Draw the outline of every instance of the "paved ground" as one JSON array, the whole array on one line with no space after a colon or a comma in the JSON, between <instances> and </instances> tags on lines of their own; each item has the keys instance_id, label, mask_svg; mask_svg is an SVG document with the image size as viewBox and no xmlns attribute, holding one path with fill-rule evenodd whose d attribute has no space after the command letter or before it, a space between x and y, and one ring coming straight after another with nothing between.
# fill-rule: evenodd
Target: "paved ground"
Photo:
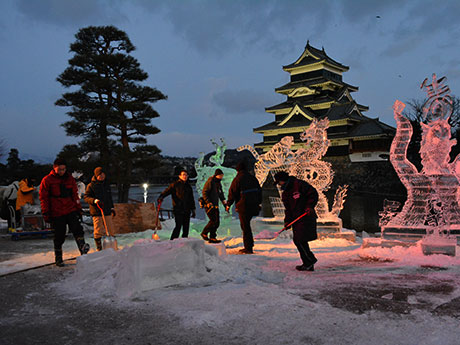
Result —
<instances>
[{"instance_id":1,"label":"paved ground","mask_svg":"<svg viewBox=\"0 0 460 345\"><path fill-rule=\"evenodd\" d=\"M65 291L57 291L49 284L66 278L75 269L75 260L70 260L64 268L49 266L0 277L0 341L1 345L34 344L108 344L112 345L125 344L244 344L251 339L238 339L238 332L231 332L231 336L225 328L183 328L175 317L146 300L131 301L129 305L103 303L99 304L91 304L83 299L66 297ZM430 279L426 272L402 277L401 285L407 284L413 286L412 281L423 282L416 288L403 288L386 283L383 276L381 281L370 282L365 279L347 286L333 284L319 295L311 296L307 293L302 297L307 301L311 299L318 303L318 297L336 308L345 310L358 314L366 313L372 310L390 313L394 319L410 313L415 307L428 311L433 315L446 316L460 319L460 297L433 309L430 305L412 305L407 299L407 295L412 295L418 291L430 291L436 294L450 293L456 288L455 281L435 281ZM385 300L380 297L390 292L396 295L391 299Z\"/></svg>"},{"instance_id":2,"label":"paved ground","mask_svg":"<svg viewBox=\"0 0 460 345\"><path fill-rule=\"evenodd\" d=\"M146 300L130 301L129 305L101 303L91 303L84 299L67 296L65 291L57 291L51 284L64 279L73 273L75 266L75 260L69 260L66 267L58 268L53 265L7 275L0 277L0 344L4 345L15 344L108 344L112 345L125 344L242 344L251 343L251 339L240 338L237 331L230 332L225 328L214 327L192 328L185 329L173 315ZM398 281L393 277L388 281L390 274L370 275L368 278L357 276L355 282L343 284L331 278L331 284L323 290L313 294L306 292L301 297L307 301L323 301L335 308L348 311L358 315L375 311L385 312L397 318L409 314L416 309L428 312L431 316L448 317L460 320L460 297L451 299L446 303L437 304L436 297L450 295L457 289L458 277L445 275L443 279L433 278L432 273L442 269L431 267L421 267L410 274L398 275ZM11 259L18 255L31 254L52 250L52 240L36 238L11 241L10 237L3 234L0 237L0 262ZM418 293L431 295L432 299L415 303L407 297ZM74 247L73 238L69 235L65 241ZM332 272L324 272L325 277ZM391 298L381 298L390 294Z\"/></svg>"},{"instance_id":3,"label":"paved ground","mask_svg":"<svg viewBox=\"0 0 460 345\"><path fill-rule=\"evenodd\" d=\"M75 266L75 261L70 261L66 267L57 269L54 265L21 273L0 277L0 288L2 292L0 299L0 343L4 345L33 344L123 344L197 344L202 343L200 334L192 334L189 329L186 333L177 325L171 326L175 320L164 316L164 312L153 309L123 308L107 305L91 305L79 300L69 299L57 294L55 290L49 287L49 283L63 279L67 275L71 274ZM213 334L218 343L224 344L226 340L217 334Z\"/></svg>"}]
</instances>

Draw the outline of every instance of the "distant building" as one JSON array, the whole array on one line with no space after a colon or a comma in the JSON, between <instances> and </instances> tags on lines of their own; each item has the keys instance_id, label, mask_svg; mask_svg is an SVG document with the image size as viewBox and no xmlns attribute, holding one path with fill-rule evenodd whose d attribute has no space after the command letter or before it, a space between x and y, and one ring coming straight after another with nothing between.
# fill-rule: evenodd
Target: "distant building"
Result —
<instances>
[{"instance_id":1,"label":"distant building","mask_svg":"<svg viewBox=\"0 0 460 345\"><path fill-rule=\"evenodd\" d=\"M299 135L311 122L314 117L320 119L328 116L330 123L328 131L328 137L331 143L325 157L348 157L353 162L388 160L390 146L395 133L395 128L385 124L377 118L373 119L363 115L369 108L356 102L350 94L360 89L342 81L342 74L350 68L330 58L326 53L324 49L320 50L312 47L308 41L304 51L294 63L283 66L283 70L290 74L290 82L275 89L277 93L286 95L287 99L282 103L266 108L265 111L275 115L275 120L258 128L254 128L253 132L263 134L263 141L254 145L259 151L266 152L283 137L288 135L293 136L295 141L294 150L300 146L301 142Z\"/></svg>"}]
</instances>

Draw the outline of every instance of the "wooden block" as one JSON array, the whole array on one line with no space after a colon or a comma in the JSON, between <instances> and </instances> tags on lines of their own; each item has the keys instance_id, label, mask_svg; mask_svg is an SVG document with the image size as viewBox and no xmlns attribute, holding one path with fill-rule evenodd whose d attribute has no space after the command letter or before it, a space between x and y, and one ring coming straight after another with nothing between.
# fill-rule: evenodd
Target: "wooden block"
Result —
<instances>
[{"instance_id":1,"label":"wooden block","mask_svg":"<svg viewBox=\"0 0 460 345\"><path fill-rule=\"evenodd\" d=\"M155 229L155 222L157 215L156 205L153 203L135 203L131 204L115 204L114 207L117 215L113 218L114 228L114 233L118 234L144 231L148 229ZM161 225L159 222L159 229L161 229Z\"/></svg>"}]
</instances>

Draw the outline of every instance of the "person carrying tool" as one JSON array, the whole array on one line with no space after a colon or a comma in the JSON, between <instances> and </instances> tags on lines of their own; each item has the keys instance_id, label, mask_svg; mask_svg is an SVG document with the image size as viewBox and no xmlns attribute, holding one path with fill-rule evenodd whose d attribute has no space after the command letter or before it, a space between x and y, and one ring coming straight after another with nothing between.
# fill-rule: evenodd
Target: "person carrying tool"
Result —
<instances>
[{"instance_id":1,"label":"person carrying tool","mask_svg":"<svg viewBox=\"0 0 460 345\"><path fill-rule=\"evenodd\" d=\"M188 172L184 169L179 171L178 180L172 183L162 192L157 200L160 205L164 198L171 194L175 223L175 227L171 234L170 240L172 240L179 237L180 231L182 227L182 238L188 238L190 223L190 218L196 216L195 211L196 210L192 187L190 185L188 181Z\"/></svg>"},{"instance_id":2,"label":"person carrying tool","mask_svg":"<svg viewBox=\"0 0 460 345\"><path fill-rule=\"evenodd\" d=\"M54 161L53 168L49 174L42 179L39 191L39 195L43 217L46 223L51 223L54 233L54 240L55 262L57 266L64 266L63 257L62 246L65 240L66 232L66 226L68 226L74 237L81 255L88 253L90 246L85 242L83 229L80 222L82 213L82 210L75 180L66 170L66 162L63 158L58 158Z\"/></svg>"},{"instance_id":3,"label":"person carrying tool","mask_svg":"<svg viewBox=\"0 0 460 345\"><path fill-rule=\"evenodd\" d=\"M314 264L318 261L310 249L308 242L317 239L316 222L317 215L314 208L318 201L318 194L315 188L306 182L291 176L286 171L280 171L274 175L275 184L280 186L282 193L282 201L285 207L285 217L284 222L286 226L298 217L298 220L292 224L293 232L293 240L299 252L303 264L295 267L300 271L314 271Z\"/></svg>"},{"instance_id":4,"label":"person carrying tool","mask_svg":"<svg viewBox=\"0 0 460 345\"><path fill-rule=\"evenodd\" d=\"M209 177L203 188L202 195L205 210L208 217L209 221L202 231L201 236L204 240L213 243L220 243L221 241L216 238L217 234L217 230L220 224L219 205L219 198L225 207L226 206L226 202L224 194L222 188L221 181L224 175L223 171L220 169L216 169L213 176Z\"/></svg>"},{"instance_id":5,"label":"person carrying tool","mask_svg":"<svg viewBox=\"0 0 460 345\"><path fill-rule=\"evenodd\" d=\"M240 224L243 234L243 238L244 248L238 251L243 254L253 254L253 249L254 243L252 231L250 224L251 219L259 213L261 208L260 205L262 202L262 190L257 179L247 171L246 165L244 161L237 163L236 169L238 173L232 182L229 190L226 211L228 212L231 206L235 201L236 205L236 210L239 214Z\"/></svg>"},{"instance_id":6,"label":"person carrying tool","mask_svg":"<svg viewBox=\"0 0 460 345\"><path fill-rule=\"evenodd\" d=\"M94 239L96 246L96 250L98 251L102 250L102 236L104 236L108 233L113 235L114 231L112 216L116 216L110 186L106 179L106 175L102 167L97 167L94 171L94 175L87 187L84 196L84 200L88 203L90 210L90 214L93 219L94 235ZM105 224L107 227L107 232L105 228L101 210L102 210L105 218Z\"/></svg>"}]
</instances>

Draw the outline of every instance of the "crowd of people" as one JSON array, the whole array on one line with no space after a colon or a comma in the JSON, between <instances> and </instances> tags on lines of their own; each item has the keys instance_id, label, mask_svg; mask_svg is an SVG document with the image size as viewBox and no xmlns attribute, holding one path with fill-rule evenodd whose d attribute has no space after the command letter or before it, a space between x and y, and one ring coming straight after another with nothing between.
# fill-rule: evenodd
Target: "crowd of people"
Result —
<instances>
[{"instance_id":1,"label":"crowd of people","mask_svg":"<svg viewBox=\"0 0 460 345\"><path fill-rule=\"evenodd\" d=\"M224 176L222 169L216 169L213 176L209 177L204 186L199 202L204 209L209 220L201 233L202 239L211 243L218 243L222 242L217 238L217 231L220 225L219 200L224 206L227 213L234 203L238 214L243 237L244 247L238 251L242 254L254 254L254 240L250 222L253 217L259 214L262 202L262 190L257 179L249 173L245 162L239 162L236 168L237 174L230 186L226 200L221 182ZM281 171L274 175L275 183L282 189L282 201L285 207L285 226L292 225L294 235L293 240L299 252L302 264L295 267L300 271L314 271L314 264L318 261L309 247L309 242L317 239L316 222L317 216L314 209L318 201L318 194L314 187L306 182L289 175L287 172ZM171 195L175 222L175 226L171 235L171 240L178 238L182 228L182 237L188 237L190 224L190 217L195 215L195 202L192 189L188 181L188 174L186 170L181 170L177 180L169 185L160 195L157 202L161 203L165 197Z\"/></svg>"},{"instance_id":2,"label":"crowd of people","mask_svg":"<svg viewBox=\"0 0 460 345\"><path fill-rule=\"evenodd\" d=\"M254 239L251 227L251 219L260 213L262 201L262 190L257 179L249 172L246 164L243 160L236 167L237 173L228 190L226 200L221 181L225 175L221 169L216 169L213 175L208 178L203 188L199 203L204 209L209 220L200 233L202 239L213 244L220 243L217 234L220 223L219 202L228 213L234 203L241 227L244 247L238 251L242 254L254 254ZM90 246L85 242L82 222L82 207L80 201L81 196L75 179L67 170L66 160L57 157L50 173L42 179L39 190L39 197L43 218L54 230L54 239L55 265L64 266L62 246L65 240L67 229L72 233L81 255L88 253ZM318 192L309 184L282 171L274 175L275 184L279 186L282 192L282 201L285 207L285 227L292 223L293 241L299 252L302 264L295 267L300 271L313 271L317 260L309 246L309 242L317 239L315 206L318 200ZM93 221L95 246L97 251L103 250L102 236L115 233L113 219L116 215L110 187L105 169L97 167L83 197L89 208ZM188 238L191 218L196 216L196 208L193 190L190 184L187 170L180 169L177 180L170 184L158 197L157 201L160 205L165 198L171 195L175 225L169 240L173 240L179 237ZM28 177L11 186L7 193L6 203L15 200L16 214L19 218L23 205L33 204L34 181Z\"/></svg>"}]
</instances>

